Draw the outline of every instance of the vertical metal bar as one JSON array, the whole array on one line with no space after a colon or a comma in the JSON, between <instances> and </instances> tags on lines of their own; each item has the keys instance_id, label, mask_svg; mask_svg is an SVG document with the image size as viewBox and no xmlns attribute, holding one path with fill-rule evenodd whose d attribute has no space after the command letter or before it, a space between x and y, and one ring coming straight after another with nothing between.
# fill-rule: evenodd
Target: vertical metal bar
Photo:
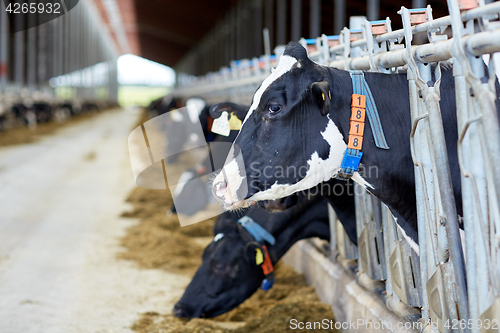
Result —
<instances>
[{"instance_id":1,"label":"vertical metal bar","mask_svg":"<svg viewBox=\"0 0 500 333\"><path fill-rule=\"evenodd\" d=\"M252 16L253 12L252 0L247 0L245 3L245 15L244 13L245 21L245 29L244 27L245 35L245 58L251 58L253 55L252 49L254 45L253 24Z\"/></svg>"},{"instance_id":2,"label":"vertical metal bar","mask_svg":"<svg viewBox=\"0 0 500 333\"><path fill-rule=\"evenodd\" d=\"M253 33L254 37L253 56L261 56L263 47L262 34L262 0L254 0L253 5L253 14L252 21L254 25Z\"/></svg>"},{"instance_id":3,"label":"vertical metal bar","mask_svg":"<svg viewBox=\"0 0 500 333\"><path fill-rule=\"evenodd\" d=\"M427 0L412 0L412 8L425 8L427 5Z\"/></svg>"},{"instance_id":4,"label":"vertical metal bar","mask_svg":"<svg viewBox=\"0 0 500 333\"><path fill-rule=\"evenodd\" d=\"M14 80L16 84L16 88L18 91L20 93L24 85L24 58L25 54L24 49L24 38L25 30L24 32L25 22L25 16L21 14L16 15L14 23L17 31L14 35L15 50L14 53Z\"/></svg>"},{"instance_id":5,"label":"vertical metal bar","mask_svg":"<svg viewBox=\"0 0 500 333\"><path fill-rule=\"evenodd\" d=\"M286 29L287 11L287 1L285 0L277 0L277 45L283 45L287 43L286 37L287 33Z\"/></svg>"},{"instance_id":6,"label":"vertical metal bar","mask_svg":"<svg viewBox=\"0 0 500 333\"><path fill-rule=\"evenodd\" d=\"M386 278L387 276L386 283L385 282L387 294L389 296L393 295L392 278L390 263L390 255L394 249L397 240L392 237L395 234L393 230L392 230L395 226L392 220L391 213L385 204L382 204L382 223L383 233L384 247L385 251L384 251L386 266Z\"/></svg>"},{"instance_id":7,"label":"vertical metal bar","mask_svg":"<svg viewBox=\"0 0 500 333\"><path fill-rule=\"evenodd\" d=\"M51 45L51 56L52 60L51 69L51 74L49 74L53 77L56 77L58 73L57 72L57 65L58 59L57 55L58 45L57 35L58 37L57 27L57 23L58 19L57 19L50 22L51 28L51 40L52 38Z\"/></svg>"},{"instance_id":8,"label":"vertical metal bar","mask_svg":"<svg viewBox=\"0 0 500 333\"><path fill-rule=\"evenodd\" d=\"M474 224L474 207L472 195L472 189L470 181L462 174L461 176L464 225L466 248L467 270L467 284L469 300L469 315L470 319L475 320L479 319L479 307L476 253L475 235ZM455 93L457 109L457 117L458 133L460 133L468 119L467 104L467 88L464 76L455 76ZM469 138L467 136L460 147L465 161L470 161ZM478 332L478 327L473 328L471 332ZM469 169L468 165L466 166L463 165L460 167ZM454 66L461 66L455 62Z\"/></svg>"},{"instance_id":9,"label":"vertical metal bar","mask_svg":"<svg viewBox=\"0 0 500 333\"><path fill-rule=\"evenodd\" d=\"M302 1L300 0L292 0L291 27L291 40L297 42L302 36Z\"/></svg>"},{"instance_id":10,"label":"vertical metal bar","mask_svg":"<svg viewBox=\"0 0 500 333\"><path fill-rule=\"evenodd\" d=\"M338 252L337 237L337 216L332 206L328 202L328 214L329 218L330 234L330 244L331 254L334 255Z\"/></svg>"},{"instance_id":11,"label":"vertical metal bar","mask_svg":"<svg viewBox=\"0 0 500 333\"><path fill-rule=\"evenodd\" d=\"M429 122L434 145L434 154L438 167L435 171L437 175L445 219L445 226L448 237L450 260L453 264L455 271L455 277L457 285L459 314L460 313L459 319L468 320L468 308L467 285L465 275L465 265L458 225L456 208L446 147L444 139L444 133L440 110L436 108L431 107L431 102L435 107L439 101L429 101L427 106L429 111Z\"/></svg>"},{"instance_id":12,"label":"vertical metal bar","mask_svg":"<svg viewBox=\"0 0 500 333\"><path fill-rule=\"evenodd\" d=\"M38 27L38 33L39 31L38 40L38 78L37 85L39 90L42 90L45 84L47 79L47 74L46 76L47 70L47 24L43 24Z\"/></svg>"},{"instance_id":13,"label":"vertical metal bar","mask_svg":"<svg viewBox=\"0 0 500 333\"><path fill-rule=\"evenodd\" d=\"M334 3L334 32L335 34L339 34L346 25L346 5L345 0L335 0Z\"/></svg>"},{"instance_id":14,"label":"vertical metal bar","mask_svg":"<svg viewBox=\"0 0 500 333\"><path fill-rule=\"evenodd\" d=\"M36 82L36 64L37 48L36 37L37 33L36 20L36 16L31 14L27 15L28 21L28 26L33 27L27 30L28 37L27 48L27 80L28 86L30 93L34 93Z\"/></svg>"},{"instance_id":15,"label":"vertical metal bar","mask_svg":"<svg viewBox=\"0 0 500 333\"><path fill-rule=\"evenodd\" d=\"M379 19L380 5L380 0L368 0L367 5L367 16L369 21L377 20Z\"/></svg>"},{"instance_id":16,"label":"vertical metal bar","mask_svg":"<svg viewBox=\"0 0 500 333\"><path fill-rule=\"evenodd\" d=\"M265 12L264 14L265 26L269 31L271 49L273 49L274 45L274 31L275 33L274 25L275 21L274 10L274 0L266 0L265 3Z\"/></svg>"},{"instance_id":17,"label":"vertical metal bar","mask_svg":"<svg viewBox=\"0 0 500 333\"><path fill-rule=\"evenodd\" d=\"M236 9L234 6L231 10L230 14L230 18L229 31L230 37L229 58L229 62L235 59L236 59L236 23L237 25Z\"/></svg>"},{"instance_id":18,"label":"vertical metal bar","mask_svg":"<svg viewBox=\"0 0 500 333\"><path fill-rule=\"evenodd\" d=\"M62 75L64 72L64 59L63 55L64 35L64 17L60 17L55 20L57 21L56 32L58 34L57 39L57 71L57 75Z\"/></svg>"},{"instance_id":19,"label":"vertical metal bar","mask_svg":"<svg viewBox=\"0 0 500 333\"><path fill-rule=\"evenodd\" d=\"M247 1L242 1L242 8L240 20L241 24L241 33L240 40L242 48L242 52L240 58L247 58L248 56L248 12Z\"/></svg>"},{"instance_id":20,"label":"vertical metal bar","mask_svg":"<svg viewBox=\"0 0 500 333\"><path fill-rule=\"evenodd\" d=\"M8 74L8 48L9 30L7 14L4 8L4 3L3 0L0 4L0 93L5 93L7 88Z\"/></svg>"},{"instance_id":21,"label":"vertical metal bar","mask_svg":"<svg viewBox=\"0 0 500 333\"><path fill-rule=\"evenodd\" d=\"M424 180L421 177L420 168L424 167L422 165L418 166L416 164L414 168L417 205L417 216L419 247L420 269L420 275L422 283L421 294L422 317L426 323L430 320L427 290L424 284L429 280L428 266L430 257L428 253L428 248L426 230L428 229L426 225L426 215L424 205L418 201L426 200L426 194L422 185ZM408 78L409 86L410 106L412 122L419 116L418 111L418 91L415 82L415 78L409 76ZM419 136L417 132L415 139L416 142L419 142ZM432 223L432 221L428 221L428 223Z\"/></svg>"},{"instance_id":22,"label":"vertical metal bar","mask_svg":"<svg viewBox=\"0 0 500 333\"><path fill-rule=\"evenodd\" d=\"M237 6L236 23L236 54L234 58L239 59L243 57L243 49L242 44L243 46L242 33L242 2L238 2Z\"/></svg>"},{"instance_id":23,"label":"vertical metal bar","mask_svg":"<svg viewBox=\"0 0 500 333\"><path fill-rule=\"evenodd\" d=\"M64 33L64 39L63 48L62 52L64 61L63 72L65 74L69 73L71 71L70 66L70 47L69 43L70 39L70 33L72 29L70 23L70 21L69 14L66 14L62 16L63 20ZM95 47L96 51L97 51L98 47Z\"/></svg>"},{"instance_id":24,"label":"vertical metal bar","mask_svg":"<svg viewBox=\"0 0 500 333\"><path fill-rule=\"evenodd\" d=\"M320 36L321 18L321 4L320 0L311 0L310 3L310 32L309 37L311 38L315 38Z\"/></svg>"}]
</instances>

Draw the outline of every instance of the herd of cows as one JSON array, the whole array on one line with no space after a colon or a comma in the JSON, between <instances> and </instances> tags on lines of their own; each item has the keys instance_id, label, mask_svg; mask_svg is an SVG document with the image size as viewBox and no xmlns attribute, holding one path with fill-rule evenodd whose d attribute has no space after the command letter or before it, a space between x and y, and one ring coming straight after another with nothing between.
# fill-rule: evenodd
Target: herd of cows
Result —
<instances>
[{"instance_id":1,"label":"herd of cows","mask_svg":"<svg viewBox=\"0 0 500 333\"><path fill-rule=\"evenodd\" d=\"M305 49L298 43L289 43L278 65L256 91L250 106L225 102L204 108L200 113L200 121L209 142L233 142L233 147L212 152L214 169L222 170L212 182L212 194L226 210L217 219L214 229L214 241L203 251L203 262L179 302L175 305L174 314L179 317L212 317L231 310L250 296L260 287L269 288L271 276L265 262L266 256L274 265L296 241L310 237L318 237L328 240L330 236L327 208L327 202L331 204L351 241L357 244L354 196L352 192L339 190L356 182L387 205L395 218L398 226L418 255L417 214L414 169L410 147L411 120L407 77L405 73L399 74L363 73L373 96L389 149L382 149L376 146L371 126L364 127L361 166L348 181L337 179L348 144L348 137L352 127L351 109L353 89L349 72L318 65L309 59ZM462 215L461 186L457 150L458 141L454 82L451 65L441 65L440 103L452 180L458 218ZM235 114L243 122L240 131L232 130L228 136L210 134L213 119L219 118L224 111ZM171 96L153 102L149 109L151 117L180 107ZM193 197L194 192L207 193L205 189L184 187L177 196ZM209 168L202 167L187 171L193 177L201 177ZM264 228L264 237L256 232ZM305 170L305 172L288 172L291 170Z\"/></svg>"},{"instance_id":2,"label":"herd of cows","mask_svg":"<svg viewBox=\"0 0 500 333\"><path fill-rule=\"evenodd\" d=\"M54 121L61 122L73 116L84 113L101 110L109 105L103 101L84 101L80 102L76 100L70 101L55 102L19 100L16 102L0 103L0 132L13 128L28 126L32 129L36 124Z\"/></svg>"}]
</instances>

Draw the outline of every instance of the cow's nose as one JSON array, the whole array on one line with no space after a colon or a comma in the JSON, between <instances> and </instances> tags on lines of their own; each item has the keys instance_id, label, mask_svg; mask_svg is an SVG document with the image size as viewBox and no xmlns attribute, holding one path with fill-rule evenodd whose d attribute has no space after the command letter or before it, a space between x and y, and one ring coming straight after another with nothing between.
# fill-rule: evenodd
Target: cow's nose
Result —
<instances>
[{"instance_id":1,"label":"cow's nose","mask_svg":"<svg viewBox=\"0 0 500 333\"><path fill-rule=\"evenodd\" d=\"M227 185L226 181L221 181L216 183L215 183L212 188L212 192L214 196L215 197L220 200L224 200L224 195L226 194L227 190Z\"/></svg>"},{"instance_id":2,"label":"cow's nose","mask_svg":"<svg viewBox=\"0 0 500 333\"><path fill-rule=\"evenodd\" d=\"M173 311L174 316L180 318L184 317L188 317L188 316L187 312L185 308L182 304L178 303L176 304L175 305Z\"/></svg>"}]
</instances>

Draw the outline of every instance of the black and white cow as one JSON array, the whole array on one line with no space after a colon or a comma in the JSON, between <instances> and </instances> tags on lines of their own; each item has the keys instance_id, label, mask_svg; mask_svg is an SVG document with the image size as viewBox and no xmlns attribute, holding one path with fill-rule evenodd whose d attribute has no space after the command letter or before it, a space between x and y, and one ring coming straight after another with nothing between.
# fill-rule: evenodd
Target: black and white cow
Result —
<instances>
[{"instance_id":1,"label":"black and white cow","mask_svg":"<svg viewBox=\"0 0 500 333\"><path fill-rule=\"evenodd\" d=\"M214 230L215 239L204 251L202 257L203 261L181 299L174 307L174 315L178 317L213 317L231 310L248 298L260 287L264 277L263 269L255 263L255 249L262 246L255 241L248 231L236 221L243 215L233 212L225 212L218 217ZM316 196L309 200L303 195L297 204L290 209L277 213L271 213L256 206L246 210L245 214L262 226L274 236L276 241L274 246L267 245L272 264L276 264L279 260L294 243L304 238L317 237L328 240L330 235L326 202L321 196ZM354 209L354 202L351 207L345 206L345 210Z\"/></svg>"},{"instance_id":2,"label":"black and white cow","mask_svg":"<svg viewBox=\"0 0 500 333\"><path fill-rule=\"evenodd\" d=\"M204 191L206 184L199 178L213 171L222 169L227 156L230 150L230 146L222 143L233 143L239 132L231 130L229 136L216 135L214 142L209 144L210 156L206 158L202 164L193 169L185 171L181 176L185 185L177 188L174 194L175 200L177 207L173 206L172 213L179 211L187 215L192 215L205 208L210 199L201 198L207 194ZM337 214L352 242L357 245L356 230L355 219L352 183L334 179L328 184L321 184L307 191L294 193L288 196L274 200L265 200L257 202L260 207L270 211L281 211L289 208L298 202L300 195L308 195L321 193L325 196L330 198L330 202ZM249 109L248 105L226 102L213 105L210 110L210 114L218 117L224 111L233 112L241 121L245 118Z\"/></svg>"},{"instance_id":3,"label":"black and white cow","mask_svg":"<svg viewBox=\"0 0 500 333\"><path fill-rule=\"evenodd\" d=\"M299 43L290 43L286 48L277 68L262 83L253 96L253 101L239 134L228 157L228 162L221 173L214 180L212 191L215 197L228 209L247 207L260 200L275 199L322 184L329 184L338 173L347 145L351 114L352 82L349 72L315 64L307 56L305 49ZM384 74L367 72L363 74L370 88L377 106L382 126L390 149L377 149L369 124L365 126L361 165L366 172L354 173L352 179L387 204L398 221L399 225L410 239L412 246L418 250L416 201L414 171L410 149L410 137L411 125L407 74ZM457 156L457 125L456 121L454 83L451 69L443 68L440 88L441 94L440 102L458 215L462 215L460 177Z\"/></svg>"}]
</instances>

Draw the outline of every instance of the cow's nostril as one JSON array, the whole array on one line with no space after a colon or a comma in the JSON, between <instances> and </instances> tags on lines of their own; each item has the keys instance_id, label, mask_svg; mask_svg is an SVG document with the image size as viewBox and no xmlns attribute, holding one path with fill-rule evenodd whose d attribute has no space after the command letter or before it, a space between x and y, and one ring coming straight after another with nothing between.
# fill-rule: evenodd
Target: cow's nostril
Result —
<instances>
[{"instance_id":1,"label":"cow's nostril","mask_svg":"<svg viewBox=\"0 0 500 333\"><path fill-rule=\"evenodd\" d=\"M213 189L213 193L216 198L223 199L225 194L227 190L227 185L226 181L222 181L215 184L214 183Z\"/></svg>"},{"instance_id":2,"label":"cow's nostril","mask_svg":"<svg viewBox=\"0 0 500 333\"><path fill-rule=\"evenodd\" d=\"M174 307L173 312L174 316L179 318L186 317L187 317L187 314L184 307L181 304L177 303Z\"/></svg>"}]
</instances>

